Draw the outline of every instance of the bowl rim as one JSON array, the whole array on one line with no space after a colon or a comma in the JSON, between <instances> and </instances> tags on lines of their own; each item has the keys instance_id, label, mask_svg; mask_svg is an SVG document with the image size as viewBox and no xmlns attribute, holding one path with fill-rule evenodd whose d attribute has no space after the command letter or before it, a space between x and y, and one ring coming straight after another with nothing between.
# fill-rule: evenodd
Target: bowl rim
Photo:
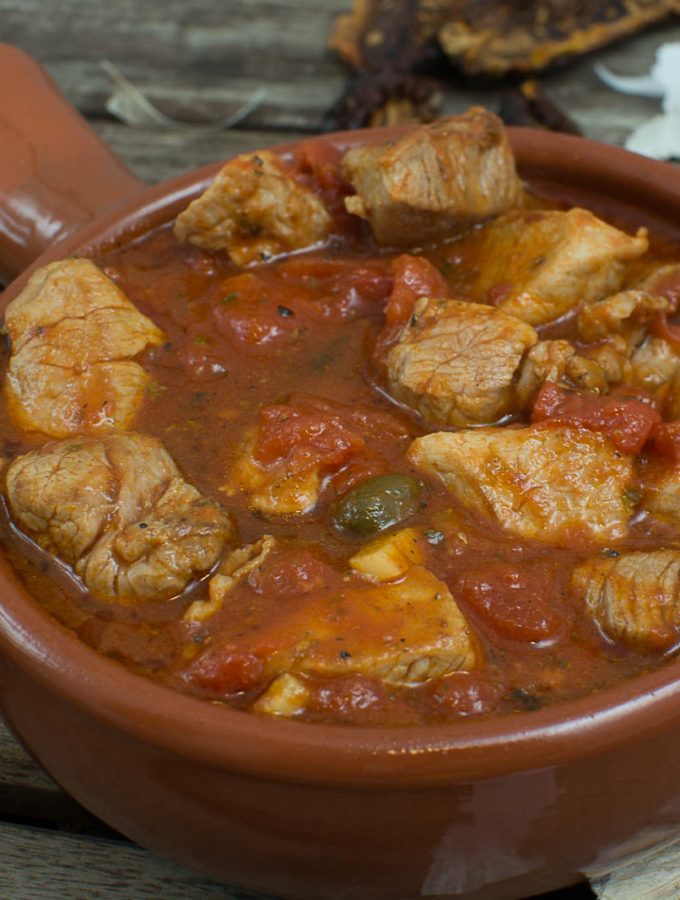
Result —
<instances>
[{"instance_id":1,"label":"bowl rim","mask_svg":"<svg viewBox=\"0 0 680 900\"><path fill-rule=\"evenodd\" d=\"M433 725L357 726L312 723L262 716L182 693L134 673L89 647L39 605L28 593L5 560L0 560L0 664L3 655L37 682L85 712L145 742L213 766L258 777L324 785L418 787L496 777L525 770L566 764L641 739L670 724L680 728L680 659L602 691L534 711ZM680 169L614 147L568 135L509 128L521 174L535 184L552 183L574 192L573 178L578 174L580 187L606 200L617 187L617 205L650 213L654 222L673 224L680 236ZM18 293L36 268L67 255L105 252L171 220L190 199L206 187L223 163L217 162L147 189L116 211L84 227L48 250L4 291L0 310ZM406 129L382 129L325 135L271 147L274 152L287 153L309 140L331 143L343 149L395 136Z\"/></svg>"}]
</instances>

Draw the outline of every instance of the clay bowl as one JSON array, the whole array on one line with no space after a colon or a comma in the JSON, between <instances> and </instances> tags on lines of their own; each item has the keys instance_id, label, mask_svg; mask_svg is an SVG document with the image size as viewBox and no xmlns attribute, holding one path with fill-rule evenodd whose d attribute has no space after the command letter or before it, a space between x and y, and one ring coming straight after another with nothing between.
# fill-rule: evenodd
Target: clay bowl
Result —
<instances>
[{"instance_id":1,"label":"clay bowl","mask_svg":"<svg viewBox=\"0 0 680 900\"><path fill-rule=\"evenodd\" d=\"M573 702L511 717L439 727L351 728L275 720L217 707L136 677L88 648L41 610L6 564L0 564L0 708L10 726L36 758L67 791L112 826L146 846L224 881L287 898L403 900L424 896L509 900L568 885L680 834L680 661L610 690ZM57 94L43 71L21 53L5 45L0 51L5 84L13 86L0 98L0 262L6 276L72 253L91 254L169 220L218 170L215 165L147 189L115 159ZM574 137L514 130L510 134L523 176L540 189L679 236L680 232L680 170ZM320 137L343 147L376 139L375 131ZM3 295L5 306L25 283L27 271Z\"/></svg>"}]
</instances>

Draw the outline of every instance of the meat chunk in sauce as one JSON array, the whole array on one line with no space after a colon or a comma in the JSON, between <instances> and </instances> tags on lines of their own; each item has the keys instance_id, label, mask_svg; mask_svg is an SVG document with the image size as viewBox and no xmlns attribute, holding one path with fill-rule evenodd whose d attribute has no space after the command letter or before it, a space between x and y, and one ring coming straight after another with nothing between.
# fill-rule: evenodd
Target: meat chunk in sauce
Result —
<instances>
[{"instance_id":1,"label":"meat chunk in sauce","mask_svg":"<svg viewBox=\"0 0 680 900\"><path fill-rule=\"evenodd\" d=\"M381 582L389 582L404 576L413 565L424 563L423 541L416 528L404 528L397 531L377 537L365 545L348 560L349 564L354 571L363 575L370 580Z\"/></svg>"},{"instance_id":2,"label":"meat chunk in sauce","mask_svg":"<svg viewBox=\"0 0 680 900\"><path fill-rule=\"evenodd\" d=\"M185 479L159 440L141 434L127 433L101 438L51 442L12 461L5 476L10 513L17 526L40 546L69 565L98 600L130 604L175 596L195 577L210 571L234 533L229 516L215 501L205 497Z\"/></svg>"},{"instance_id":3,"label":"meat chunk in sauce","mask_svg":"<svg viewBox=\"0 0 680 900\"><path fill-rule=\"evenodd\" d=\"M597 393L605 393L609 385L607 374L598 361L582 356L567 340L547 340L537 342L526 355L521 366L515 386L515 390L519 404L524 409L528 409L544 383L551 382L572 387L581 387Z\"/></svg>"},{"instance_id":4,"label":"meat chunk in sauce","mask_svg":"<svg viewBox=\"0 0 680 900\"><path fill-rule=\"evenodd\" d=\"M643 481L643 507L649 512L667 522L680 527L680 462L664 462L656 460L646 468Z\"/></svg>"},{"instance_id":5,"label":"meat chunk in sauce","mask_svg":"<svg viewBox=\"0 0 680 900\"><path fill-rule=\"evenodd\" d=\"M482 428L454 433L431 433L416 439L409 450L409 457L416 466L439 479L464 506L496 521L504 530L523 538L530 538L557 546L570 547L577 543L607 544L624 538L631 509L627 494L636 487L632 456L620 452L601 434L565 426L534 425L524 428Z\"/></svg>"},{"instance_id":6,"label":"meat chunk in sauce","mask_svg":"<svg viewBox=\"0 0 680 900\"><path fill-rule=\"evenodd\" d=\"M186 241L208 250L225 250L237 265L259 262L289 251L312 246L324 240L329 233L331 218L322 201L312 189L298 182L289 174L283 161L269 150L242 155L228 162L220 171L209 188L177 217L174 230L178 241Z\"/></svg>"},{"instance_id":7,"label":"meat chunk in sauce","mask_svg":"<svg viewBox=\"0 0 680 900\"><path fill-rule=\"evenodd\" d=\"M669 309L670 301L662 296L640 290L625 290L604 298L583 304L577 314L577 331L579 339L587 344L605 339L614 334L623 336L633 348L639 346L646 336L649 323L656 315Z\"/></svg>"},{"instance_id":8,"label":"meat chunk in sauce","mask_svg":"<svg viewBox=\"0 0 680 900\"><path fill-rule=\"evenodd\" d=\"M80 434L98 434L128 427L142 401L149 376L142 366L133 359L147 347L161 344L165 339L164 333L136 309L119 288L90 260L73 258L49 264L33 273L24 290L7 306L5 324L12 344L5 388L12 413L22 427L56 437Z\"/></svg>"},{"instance_id":9,"label":"meat chunk in sauce","mask_svg":"<svg viewBox=\"0 0 680 900\"><path fill-rule=\"evenodd\" d=\"M185 678L213 694L230 693L268 682L283 673L332 677L355 673L399 684L415 684L462 669L471 669L480 662L480 652L468 624L445 583L421 566L412 566L404 578L396 583L373 585L349 581L341 593L321 598L312 597L281 611L280 617L247 634L224 640L215 638L208 648L186 668Z\"/></svg>"},{"instance_id":10,"label":"meat chunk in sauce","mask_svg":"<svg viewBox=\"0 0 680 900\"><path fill-rule=\"evenodd\" d=\"M676 643L680 634L680 551L669 549L625 553L617 557L601 556L590 558L576 567L572 577L572 590L578 599L584 601L589 611L604 633L613 640L620 641L639 652L652 652L667 649Z\"/></svg>"},{"instance_id":11,"label":"meat chunk in sauce","mask_svg":"<svg viewBox=\"0 0 680 900\"><path fill-rule=\"evenodd\" d=\"M486 226L465 242L483 263L479 268L479 276L471 288L473 298L482 302L490 302L500 310L535 326L553 321L581 303L600 299L620 289L625 273L625 263L639 257L649 248L644 228L632 237L604 222L587 210L573 208L567 211L512 211Z\"/></svg>"},{"instance_id":12,"label":"meat chunk in sauce","mask_svg":"<svg viewBox=\"0 0 680 900\"><path fill-rule=\"evenodd\" d=\"M631 370L634 383L652 392L658 388L673 382L677 376L680 365L680 357L672 343L661 337L649 335L634 352L631 358Z\"/></svg>"},{"instance_id":13,"label":"meat chunk in sauce","mask_svg":"<svg viewBox=\"0 0 680 900\"><path fill-rule=\"evenodd\" d=\"M266 558L277 544L272 535L265 535L255 543L239 547L230 552L221 562L216 573L210 578L208 598L195 600L184 613L183 620L189 623L202 622L221 610L228 595L256 569L262 566Z\"/></svg>"},{"instance_id":14,"label":"meat chunk in sauce","mask_svg":"<svg viewBox=\"0 0 680 900\"><path fill-rule=\"evenodd\" d=\"M343 158L343 172L357 193L344 201L348 211L367 219L378 242L383 245L408 246L418 242L461 234L474 224L518 206L522 203L523 188L516 172L514 159L502 122L494 115L480 108L472 108L463 115L447 118L418 129L400 139L350 150Z\"/></svg>"},{"instance_id":15,"label":"meat chunk in sauce","mask_svg":"<svg viewBox=\"0 0 680 900\"><path fill-rule=\"evenodd\" d=\"M463 425L495 422L511 411L515 398L512 381L524 354L538 339L533 328L520 320L480 304L462 301L424 298L416 302L414 312L388 356L387 366L389 389L393 397L417 410L426 419L441 425Z\"/></svg>"}]
</instances>

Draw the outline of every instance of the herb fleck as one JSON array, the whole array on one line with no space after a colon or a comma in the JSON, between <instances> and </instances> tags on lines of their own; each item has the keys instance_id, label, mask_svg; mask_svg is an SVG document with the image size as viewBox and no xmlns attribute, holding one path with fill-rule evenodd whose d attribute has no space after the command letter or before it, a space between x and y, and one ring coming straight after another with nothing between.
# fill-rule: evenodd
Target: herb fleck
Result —
<instances>
[{"instance_id":1,"label":"herb fleck","mask_svg":"<svg viewBox=\"0 0 680 900\"><path fill-rule=\"evenodd\" d=\"M530 711L539 709L543 704L541 698L522 688L513 689L509 694L509 698L521 705L525 709Z\"/></svg>"}]
</instances>

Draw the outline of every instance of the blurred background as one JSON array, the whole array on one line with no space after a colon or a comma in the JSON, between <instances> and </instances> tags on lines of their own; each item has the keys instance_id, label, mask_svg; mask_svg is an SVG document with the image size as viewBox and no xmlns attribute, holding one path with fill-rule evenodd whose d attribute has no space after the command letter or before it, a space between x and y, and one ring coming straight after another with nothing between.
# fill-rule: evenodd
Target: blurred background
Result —
<instances>
[{"instance_id":1,"label":"blurred background","mask_svg":"<svg viewBox=\"0 0 680 900\"><path fill-rule=\"evenodd\" d=\"M616 94L599 79L592 67L599 62L620 76L647 73L660 43L680 41L679 0L610 2L575 0L494 0L366 0L356 4L358 13L337 25L335 20L352 9L352 0L65 0L0 0L1 39L23 48L43 63L69 100L140 177L151 182L242 152L330 128L372 123L462 111L477 102L497 112L503 103L520 123L537 123L520 88L536 67L550 62L549 70L538 74L539 118L547 119L546 102L552 107L551 125L561 113L587 137L621 145L632 129L659 111L659 99ZM107 61L173 123L125 125L106 109L115 85L103 62ZM256 107L233 128L207 128L249 107ZM633 35L583 53L629 31ZM343 107L338 101L349 88Z\"/></svg>"}]
</instances>

